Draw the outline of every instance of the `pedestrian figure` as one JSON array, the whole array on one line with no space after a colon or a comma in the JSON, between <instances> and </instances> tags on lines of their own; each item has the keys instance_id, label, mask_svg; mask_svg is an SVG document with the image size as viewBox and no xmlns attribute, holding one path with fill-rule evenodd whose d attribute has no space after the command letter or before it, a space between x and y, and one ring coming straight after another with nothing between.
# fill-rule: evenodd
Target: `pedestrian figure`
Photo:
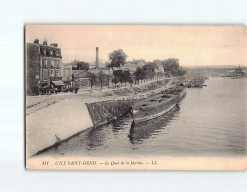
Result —
<instances>
[{"instance_id":1,"label":"pedestrian figure","mask_svg":"<svg viewBox=\"0 0 247 195\"><path fill-rule=\"evenodd\" d=\"M79 87L79 82L77 81L75 81L75 93L76 95L78 91L80 86Z\"/></svg>"}]
</instances>

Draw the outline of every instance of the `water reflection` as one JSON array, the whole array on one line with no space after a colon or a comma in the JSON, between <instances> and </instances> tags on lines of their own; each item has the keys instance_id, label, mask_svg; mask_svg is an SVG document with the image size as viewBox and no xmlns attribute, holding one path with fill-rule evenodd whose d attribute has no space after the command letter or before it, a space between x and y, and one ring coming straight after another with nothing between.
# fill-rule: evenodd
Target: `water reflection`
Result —
<instances>
[{"instance_id":1,"label":"water reflection","mask_svg":"<svg viewBox=\"0 0 247 195\"><path fill-rule=\"evenodd\" d=\"M166 125L169 124L173 117L179 112L181 106L177 105L169 112L157 118L147 121L142 122L140 123L136 123L132 122L129 135L128 136L131 144L134 144L141 143L143 139L147 139L152 135L155 133L158 133L158 129L162 128L161 127L165 128Z\"/></svg>"},{"instance_id":2,"label":"water reflection","mask_svg":"<svg viewBox=\"0 0 247 195\"><path fill-rule=\"evenodd\" d=\"M105 141L105 133L99 128L100 129L92 128L92 130L90 130L86 136L86 141L87 141L86 144L88 150L96 150L97 148L102 146ZM81 141L85 140L85 139L81 139Z\"/></svg>"},{"instance_id":3,"label":"water reflection","mask_svg":"<svg viewBox=\"0 0 247 195\"><path fill-rule=\"evenodd\" d=\"M125 143L125 137L126 139L128 134L126 133L129 128L131 123L131 119L129 115L127 115L111 122L101 127L91 129L88 133L84 134L81 135L81 140L84 141L87 150L91 150L95 151L109 148L113 149L117 149L118 148L120 143Z\"/></svg>"}]
</instances>

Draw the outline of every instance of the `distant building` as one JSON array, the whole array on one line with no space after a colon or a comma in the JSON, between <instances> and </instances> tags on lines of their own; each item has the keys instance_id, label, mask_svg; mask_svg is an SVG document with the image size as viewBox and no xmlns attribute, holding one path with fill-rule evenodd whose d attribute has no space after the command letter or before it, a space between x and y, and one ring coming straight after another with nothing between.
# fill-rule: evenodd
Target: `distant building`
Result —
<instances>
[{"instance_id":1,"label":"distant building","mask_svg":"<svg viewBox=\"0 0 247 195\"><path fill-rule=\"evenodd\" d=\"M61 70L62 60L61 50L56 43L48 45L46 40L43 44L39 44L39 40L35 39L34 43L27 43L26 54L27 54L26 59L27 87L27 95L35 95L39 94L41 87L57 87L59 91L64 84L62 80Z\"/></svg>"},{"instance_id":2,"label":"distant building","mask_svg":"<svg viewBox=\"0 0 247 195\"><path fill-rule=\"evenodd\" d=\"M67 66L67 64L72 66L72 70L76 70L78 68L77 65L80 61L77 61L75 58L75 60L71 62L66 64Z\"/></svg>"},{"instance_id":3,"label":"distant building","mask_svg":"<svg viewBox=\"0 0 247 195\"><path fill-rule=\"evenodd\" d=\"M86 76L88 71L84 70L72 70L72 78L73 76L72 80L75 80L79 78L86 78Z\"/></svg>"},{"instance_id":4,"label":"distant building","mask_svg":"<svg viewBox=\"0 0 247 195\"><path fill-rule=\"evenodd\" d=\"M90 79L88 75L88 71L84 70L72 70L72 76L73 82L77 82L79 84L80 90L81 88L86 89L90 88L91 83Z\"/></svg>"},{"instance_id":5,"label":"distant building","mask_svg":"<svg viewBox=\"0 0 247 195\"><path fill-rule=\"evenodd\" d=\"M129 62L125 64L124 65L121 69L124 71L128 71L133 74L136 70L138 66L130 62Z\"/></svg>"},{"instance_id":6,"label":"distant building","mask_svg":"<svg viewBox=\"0 0 247 195\"><path fill-rule=\"evenodd\" d=\"M70 64L63 64L62 67L62 80L65 84L65 88L68 89L68 90L73 88L72 77L72 66L74 65Z\"/></svg>"},{"instance_id":7,"label":"distant building","mask_svg":"<svg viewBox=\"0 0 247 195\"><path fill-rule=\"evenodd\" d=\"M97 69L91 69L87 71L95 74L97 74L102 71L103 72L108 75L112 74L111 73L111 69L107 67L100 67Z\"/></svg>"},{"instance_id":8,"label":"distant building","mask_svg":"<svg viewBox=\"0 0 247 195\"><path fill-rule=\"evenodd\" d=\"M113 71L122 70L123 70L123 65L122 67L121 63L119 67L113 67Z\"/></svg>"},{"instance_id":9,"label":"distant building","mask_svg":"<svg viewBox=\"0 0 247 195\"><path fill-rule=\"evenodd\" d=\"M234 69L229 69L228 73L223 76L225 77L246 77L247 76L246 69L241 67L240 68L240 64L239 67L238 67Z\"/></svg>"},{"instance_id":10,"label":"distant building","mask_svg":"<svg viewBox=\"0 0 247 195\"><path fill-rule=\"evenodd\" d=\"M89 64L89 69L96 69L96 65L92 63Z\"/></svg>"}]
</instances>

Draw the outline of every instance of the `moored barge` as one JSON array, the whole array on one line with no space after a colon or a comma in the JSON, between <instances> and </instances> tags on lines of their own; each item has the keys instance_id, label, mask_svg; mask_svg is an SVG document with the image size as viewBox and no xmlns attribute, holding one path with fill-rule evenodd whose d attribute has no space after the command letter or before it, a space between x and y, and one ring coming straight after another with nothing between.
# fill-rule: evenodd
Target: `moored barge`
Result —
<instances>
[{"instance_id":1,"label":"moored barge","mask_svg":"<svg viewBox=\"0 0 247 195\"><path fill-rule=\"evenodd\" d=\"M186 88L184 87L179 87L174 90L166 91L162 93L152 97L143 100L135 104L133 108L132 107L132 112L133 122L136 124L145 122L150 121L163 115L167 113L174 108L185 95L186 93Z\"/></svg>"}]
</instances>

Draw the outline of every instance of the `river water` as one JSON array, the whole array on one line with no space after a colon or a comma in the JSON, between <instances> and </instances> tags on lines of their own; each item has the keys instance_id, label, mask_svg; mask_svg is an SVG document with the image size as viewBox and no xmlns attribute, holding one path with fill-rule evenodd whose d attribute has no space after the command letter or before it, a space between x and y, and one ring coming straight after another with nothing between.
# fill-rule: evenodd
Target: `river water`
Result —
<instances>
[{"instance_id":1,"label":"river water","mask_svg":"<svg viewBox=\"0 0 247 195\"><path fill-rule=\"evenodd\" d=\"M187 89L187 93L184 99L180 103L179 108L169 114L169 117L165 116L157 121L137 127L131 127L132 121L131 116L128 115L120 119L102 127L92 130L84 132L78 136L73 138L57 147L46 152L41 155L64 156L127 156L143 157L151 155L178 156L240 156L246 154L246 136L247 124L246 95L247 79L237 79L209 77L211 78L204 83L208 86L201 88L194 88Z\"/></svg>"}]
</instances>

